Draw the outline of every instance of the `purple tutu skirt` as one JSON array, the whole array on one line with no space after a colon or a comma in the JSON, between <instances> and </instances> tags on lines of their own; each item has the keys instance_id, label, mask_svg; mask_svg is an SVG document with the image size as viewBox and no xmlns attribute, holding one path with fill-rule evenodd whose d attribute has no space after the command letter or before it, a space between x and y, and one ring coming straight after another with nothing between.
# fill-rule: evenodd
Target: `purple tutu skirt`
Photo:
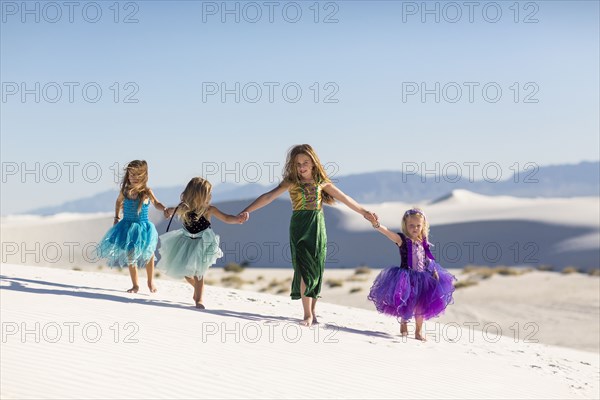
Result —
<instances>
[{"instance_id":1,"label":"purple tutu skirt","mask_svg":"<svg viewBox=\"0 0 600 400\"><path fill-rule=\"evenodd\" d=\"M371 288L367 299L373 301L378 312L408 320L414 317L421 317L428 319L438 316L444 311L447 305L453 302L452 295L454 291L453 281L457 279L437 263L431 261L427 269L435 268L440 276L438 281L430 271L419 272L411 269L394 266L385 269L378 274Z\"/></svg>"}]
</instances>

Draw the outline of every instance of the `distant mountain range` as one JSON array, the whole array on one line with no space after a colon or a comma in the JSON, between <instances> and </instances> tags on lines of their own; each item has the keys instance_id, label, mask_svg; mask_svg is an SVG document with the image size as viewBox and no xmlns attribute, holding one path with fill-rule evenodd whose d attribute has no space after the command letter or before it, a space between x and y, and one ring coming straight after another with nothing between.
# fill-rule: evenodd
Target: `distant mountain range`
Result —
<instances>
[{"instance_id":1,"label":"distant mountain range","mask_svg":"<svg viewBox=\"0 0 600 400\"><path fill-rule=\"evenodd\" d=\"M448 164L440 174L427 173L422 175L408 171L384 171L343 176L333 178L335 185L360 203L378 203L390 201L417 202L442 198L457 189L465 189L475 193L495 196L504 195L519 197L561 197L600 196L600 162L582 162L578 164L538 167L533 164L526 165L524 170L514 173L509 179L499 180L496 167L490 163L487 169L487 176L485 180L469 182L468 166L462 165L457 168ZM118 192L110 190L89 197L67 202L57 206L45 207L32 210L25 214L50 215L63 212L82 213L112 211ZM213 200L219 202L251 199L274 187L255 183L239 185L226 183L216 185L213 189ZM183 186L153 188L156 196L162 201L170 205L177 204ZM457 176L456 171L463 169L466 176Z\"/></svg>"}]
</instances>

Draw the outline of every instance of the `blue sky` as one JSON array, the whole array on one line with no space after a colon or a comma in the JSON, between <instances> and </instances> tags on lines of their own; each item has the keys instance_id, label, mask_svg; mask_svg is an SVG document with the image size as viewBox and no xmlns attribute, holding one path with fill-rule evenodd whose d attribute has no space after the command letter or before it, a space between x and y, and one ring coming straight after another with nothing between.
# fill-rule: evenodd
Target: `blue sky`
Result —
<instances>
[{"instance_id":1,"label":"blue sky","mask_svg":"<svg viewBox=\"0 0 600 400\"><path fill-rule=\"evenodd\" d=\"M0 71L2 84L1 115L2 215L88 196L115 187L114 170L137 158L149 161L151 186L171 186L185 183L190 177L218 169L212 181L274 183L270 171L280 172L287 148L296 143L311 143L336 175L399 169L411 162L431 171L452 163L498 163L507 179L515 165L547 165L599 159L599 1L474 2L471 10L464 2L340 1L209 2L197 1L74 2L73 9L61 2L2 2ZM223 100L221 88L229 90Z\"/></svg>"}]
</instances>

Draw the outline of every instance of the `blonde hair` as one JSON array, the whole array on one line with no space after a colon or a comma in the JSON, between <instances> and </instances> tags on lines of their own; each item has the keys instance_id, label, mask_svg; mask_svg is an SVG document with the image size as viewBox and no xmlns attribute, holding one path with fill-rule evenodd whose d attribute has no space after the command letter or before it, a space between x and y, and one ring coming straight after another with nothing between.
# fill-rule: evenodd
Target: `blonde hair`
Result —
<instances>
[{"instance_id":1,"label":"blonde hair","mask_svg":"<svg viewBox=\"0 0 600 400\"><path fill-rule=\"evenodd\" d=\"M148 178L148 166L146 160L132 160L124 169L124 177L122 182L120 191L123 196L129 199L137 199L139 202L137 211L139 213L144 203L150 196L150 190L147 186ZM132 176L137 177L139 181L135 184L130 184L130 179Z\"/></svg>"},{"instance_id":2,"label":"blonde hair","mask_svg":"<svg viewBox=\"0 0 600 400\"><path fill-rule=\"evenodd\" d=\"M193 177L188 183L181 195L181 201L177 209L177 214L184 224L188 224L192 222L196 222L198 219L206 214L210 206L212 184L207 180L201 177Z\"/></svg>"},{"instance_id":3,"label":"blonde hair","mask_svg":"<svg viewBox=\"0 0 600 400\"><path fill-rule=\"evenodd\" d=\"M299 155L306 155L311 159L314 166L312 170L312 174L313 180L317 183L331 182L316 153L312 147L308 144L300 144L292 147L288 152L283 173L283 180L288 183L300 185L301 179L296 166L296 157ZM322 201L327 204L333 204L335 201L333 197L327 193L323 191L321 195Z\"/></svg>"},{"instance_id":4,"label":"blonde hair","mask_svg":"<svg viewBox=\"0 0 600 400\"><path fill-rule=\"evenodd\" d=\"M402 219L402 224L401 228L403 233L408 236L407 221L409 217L416 217L422 219L422 228L420 234L420 239L423 240L429 237L429 224L427 219L423 210L417 207L413 207L405 212Z\"/></svg>"}]
</instances>

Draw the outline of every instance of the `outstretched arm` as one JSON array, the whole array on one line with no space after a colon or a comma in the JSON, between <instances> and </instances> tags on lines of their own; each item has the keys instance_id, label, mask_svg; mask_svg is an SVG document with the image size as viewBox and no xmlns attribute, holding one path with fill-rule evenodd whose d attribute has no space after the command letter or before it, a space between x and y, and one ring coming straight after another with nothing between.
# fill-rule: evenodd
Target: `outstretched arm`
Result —
<instances>
[{"instance_id":1,"label":"outstretched arm","mask_svg":"<svg viewBox=\"0 0 600 400\"><path fill-rule=\"evenodd\" d=\"M359 204L353 199L349 196L344 193L339 189L332 183L326 183L322 185L322 189L330 195L335 199L341 202L347 206L361 215L372 223L378 220L377 214L367 210Z\"/></svg>"},{"instance_id":2,"label":"outstretched arm","mask_svg":"<svg viewBox=\"0 0 600 400\"><path fill-rule=\"evenodd\" d=\"M156 198L152 190L149 190L149 194L151 202L153 203L154 207L163 212L163 217L168 218L171 216L167 207Z\"/></svg>"},{"instance_id":3,"label":"outstretched arm","mask_svg":"<svg viewBox=\"0 0 600 400\"><path fill-rule=\"evenodd\" d=\"M240 214L236 216L228 214L221 212L218 208L214 206L210 206L208 211L210 216L214 216L218 219L228 224L241 224L245 222L245 218Z\"/></svg>"},{"instance_id":4,"label":"outstretched arm","mask_svg":"<svg viewBox=\"0 0 600 400\"><path fill-rule=\"evenodd\" d=\"M240 214L253 212L269 204L287 190L289 186L289 183L281 182L277 187L272 190L261 195L242 211Z\"/></svg>"},{"instance_id":5,"label":"outstretched arm","mask_svg":"<svg viewBox=\"0 0 600 400\"><path fill-rule=\"evenodd\" d=\"M386 227L382 225L378 222L376 222L373 226L376 230L384 235L399 246L402 244L402 240L399 234L395 232L391 231Z\"/></svg>"}]
</instances>

